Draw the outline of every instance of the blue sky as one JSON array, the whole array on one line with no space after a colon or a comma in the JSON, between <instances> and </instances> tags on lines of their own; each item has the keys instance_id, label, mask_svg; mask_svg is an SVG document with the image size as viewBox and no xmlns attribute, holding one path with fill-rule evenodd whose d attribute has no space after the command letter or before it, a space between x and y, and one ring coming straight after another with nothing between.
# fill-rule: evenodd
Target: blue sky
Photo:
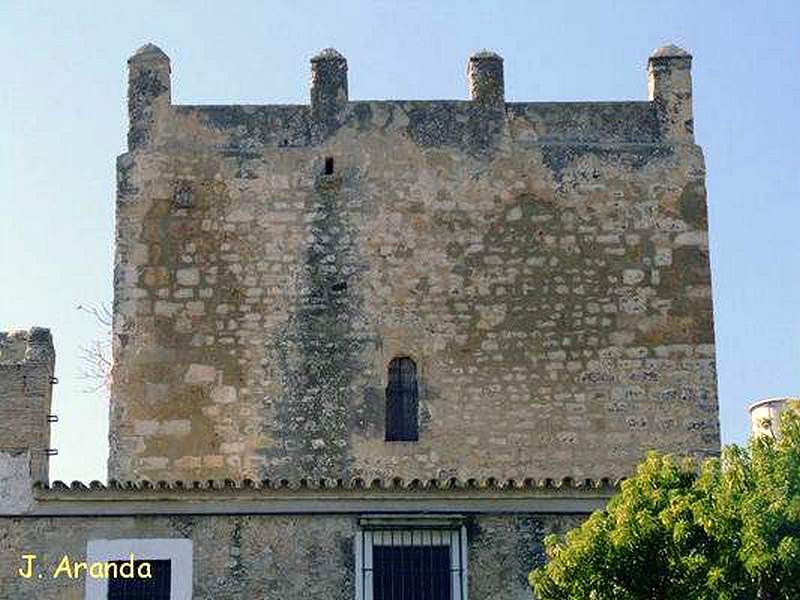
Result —
<instances>
[{"instance_id":1,"label":"blue sky","mask_svg":"<svg viewBox=\"0 0 800 600\"><path fill-rule=\"evenodd\" d=\"M489 47L505 57L507 98L512 101L618 100L647 98L646 61L653 48L672 41L694 53L695 130L707 160L711 243L723 441L744 442L748 429L746 404L762 397L800 393L800 162L797 149L800 136L800 10L794 2L477 2L305 2L80 2L21 2L0 0L0 299L0 330L40 325L52 328L58 354L55 410L62 419L54 428L53 445L61 451L52 463L52 477L70 480L105 478L107 402L102 394L81 392L87 383L79 378L79 347L100 335L91 318L75 309L78 304L110 302L113 255L114 160L126 148L126 58L143 43L154 41L172 57L173 98L176 103L307 103L310 57L321 48L335 45L349 60L351 99L466 98L465 62L471 51Z\"/></svg>"}]
</instances>

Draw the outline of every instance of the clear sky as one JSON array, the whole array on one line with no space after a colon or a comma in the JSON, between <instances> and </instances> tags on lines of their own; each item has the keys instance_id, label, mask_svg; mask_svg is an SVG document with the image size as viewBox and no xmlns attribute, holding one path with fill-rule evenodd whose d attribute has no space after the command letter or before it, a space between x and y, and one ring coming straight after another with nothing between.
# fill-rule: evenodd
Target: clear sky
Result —
<instances>
[{"instance_id":1,"label":"clear sky","mask_svg":"<svg viewBox=\"0 0 800 600\"><path fill-rule=\"evenodd\" d=\"M126 150L126 58L148 40L158 44L172 58L175 103L308 103L309 58L322 47L334 46L348 58L351 99L422 98L467 98L465 63L471 51L489 47L505 57L507 99L514 101L603 100L647 99L646 60L653 48L674 42L694 53L695 132L706 157L722 432L724 442L743 442L748 434L747 403L763 397L800 393L800 125L800 11L795 2L690 1L630 2L527 1L349 2L344 0L273 2L147 2L43 2L0 0L0 330L42 325L52 328L58 353L54 411L62 418L53 428L53 444L61 453L52 462L52 478L89 480L105 476L108 401L99 393L83 393L87 383L79 378L79 348L100 335L91 318L75 309L78 304L111 302L115 157Z\"/></svg>"}]
</instances>

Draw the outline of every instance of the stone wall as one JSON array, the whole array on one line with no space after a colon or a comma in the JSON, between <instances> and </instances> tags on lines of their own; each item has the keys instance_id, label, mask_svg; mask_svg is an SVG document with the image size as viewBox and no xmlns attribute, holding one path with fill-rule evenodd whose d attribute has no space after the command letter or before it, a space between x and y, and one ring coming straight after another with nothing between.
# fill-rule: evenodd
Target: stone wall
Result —
<instances>
[{"instance_id":1,"label":"stone wall","mask_svg":"<svg viewBox=\"0 0 800 600\"><path fill-rule=\"evenodd\" d=\"M17 514L27 511L33 503L32 489L31 450L0 450L0 514Z\"/></svg>"},{"instance_id":2,"label":"stone wall","mask_svg":"<svg viewBox=\"0 0 800 600\"><path fill-rule=\"evenodd\" d=\"M11 500L11 480L18 482L22 476L27 480L21 489L22 496L29 496L31 481L47 481L49 459L47 451L50 447L50 424L48 420L51 404L55 356L52 339L49 330L35 327L28 331L0 332L0 487L9 486L5 491L0 488L0 512L4 512L6 502Z\"/></svg>"},{"instance_id":3,"label":"stone wall","mask_svg":"<svg viewBox=\"0 0 800 600\"><path fill-rule=\"evenodd\" d=\"M150 45L130 60L130 148L118 161L113 379L109 473L111 478L185 479L302 476L500 477L614 477L626 474L652 448L699 456L718 452L719 436L703 155L692 136L690 57L675 47L662 49L651 58L649 102L579 103L504 103L501 58L484 52L470 60L471 101L350 101L347 97L347 63L333 50L314 58L310 106L172 106L169 58ZM419 373L421 430L418 442L384 442L386 369L391 358L413 357Z\"/></svg>"},{"instance_id":4,"label":"stone wall","mask_svg":"<svg viewBox=\"0 0 800 600\"><path fill-rule=\"evenodd\" d=\"M250 600L257 598L292 600L323 598L334 600L352 600L355 596L355 571L354 546L358 520L354 515L230 515L202 516L54 517L0 518L0 595L1 599L84 600L85 578L51 577L65 554L76 562L86 560L88 541L98 539L187 538L193 542L193 600ZM474 515L467 518L470 600L529 600L532 596L526 581L528 572L543 561L543 536L575 525L583 517L534 514L512 515ZM16 571L25 565L21 554L35 554L37 569L44 577L24 579Z\"/></svg>"}]
</instances>

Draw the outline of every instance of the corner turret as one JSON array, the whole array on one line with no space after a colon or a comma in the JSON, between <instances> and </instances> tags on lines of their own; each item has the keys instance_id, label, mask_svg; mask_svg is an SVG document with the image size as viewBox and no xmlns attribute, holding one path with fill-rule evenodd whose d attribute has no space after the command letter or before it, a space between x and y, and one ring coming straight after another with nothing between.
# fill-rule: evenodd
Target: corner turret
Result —
<instances>
[{"instance_id":1,"label":"corner turret","mask_svg":"<svg viewBox=\"0 0 800 600\"><path fill-rule=\"evenodd\" d=\"M691 68L692 56L685 50L674 45L666 45L655 50L651 55L648 62L648 76L649 100L657 104L665 137L671 142L694 142Z\"/></svg>"},{"instance_id":2,"label":"corner turret","mask_svg":"<svg viewBox=\"0 0 800 600\"><path fill-rule=\"evenodd\" d=\"M132 150L149 142L153 135L158 118L168 111L171 103L171 69L169 57L159 48L152 44L146 44L137 50L135 54L128 60L129 70L128 104L129 116L128 148Z\"/></svg>"}]
</instances>

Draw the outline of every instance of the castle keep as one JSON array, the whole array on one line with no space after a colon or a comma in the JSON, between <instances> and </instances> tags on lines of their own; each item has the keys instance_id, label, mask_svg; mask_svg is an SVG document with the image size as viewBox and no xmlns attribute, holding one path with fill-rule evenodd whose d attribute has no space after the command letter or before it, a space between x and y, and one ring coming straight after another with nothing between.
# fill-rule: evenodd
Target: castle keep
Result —
<instances>
[{"instance_id":1,"label":"castle keep","mask_svg":"<svg viewBox=\"0 0 800 600\"><path fill-rule=\"evenodd\" d=\"M504 103L502 58L483 51L468 61L470 101L349 101L347 62L332 49L312 58L311 106L181 106L170 103L170 60L149 45L130 59L130 148L118 161L117 262L115 277L115 356L110 473L112 478L261 478L265 476L450 477L622 477L651 447L702 456L719 448L703 160L692 134L690 57L676 48L662 49L649 60L649 102L583 103ZM387 385L392 359L412 359L418 384L418 439L412 443L386 442Z\"/></svg>"},{"instance_id":2,"label":"castle keep","mask_svg":"<svg viewBox=\"0 0 800 600\"><path fill-rule=\"evenodd\" d=\"M172 104L170 59L158 48L147 44L129 59L129 150L118 158L109 483L30 485L35 478L46 482L47 417L54 354L45 329L0 338L0 480L15 490L0 497L0 562L17 566L21 545L50 565L65 553L120 561L130 552L159 562L160 600L280 598L490 600L530 598L526 574L543 560L543 536L572 527L605 503L648 449L702 457L719 453L719 436L704 161L693 135L691 55L673 45L658 49L648 60L649 100L625 102L505 102L503 58L486 50L469 57L467 101L361 101L348 98L348 62L332 48L313 57L308 105L200 106ZM24 579L0 572L0 598L123 599L114 583ZM37 357L35 388L19 377L23 357ZM404 567L425 560L428 576L409 579Z\"/></svg>"}]
</instances>

